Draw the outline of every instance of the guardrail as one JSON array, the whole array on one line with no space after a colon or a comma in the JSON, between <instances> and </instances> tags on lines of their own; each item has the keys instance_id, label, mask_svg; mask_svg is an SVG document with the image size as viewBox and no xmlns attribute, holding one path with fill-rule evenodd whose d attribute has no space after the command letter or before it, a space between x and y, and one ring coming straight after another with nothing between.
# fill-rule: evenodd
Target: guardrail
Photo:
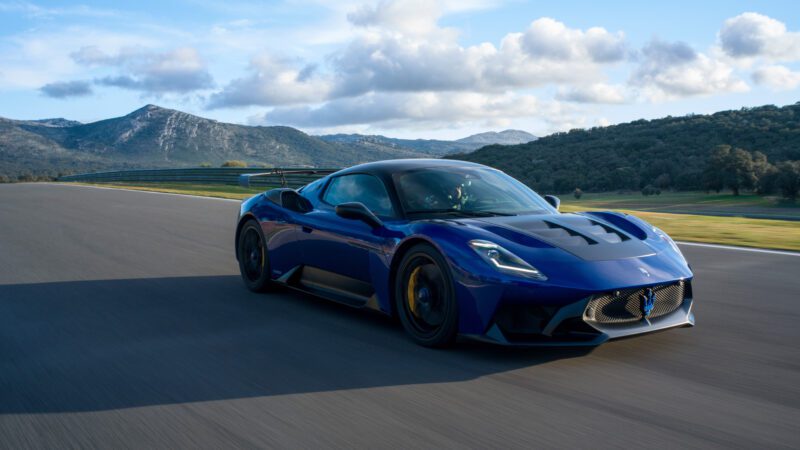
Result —
<instances>
[{"instance_id":1,"label":"guardrail","mask_svg":"<svg viewBox=\"0 0 800 450\"><path fill-rule=\"evenodd\" d=\"M241 175L246 175L247 185L255 187L282 186L296 188L309 183L339 169L276 168L272 169L258 168L187 168L185 169L139 169L81 174L59 177L57 181L92 182L183 182L187 183L245 185L240 179Z\"/></svg>"}]
</instances>

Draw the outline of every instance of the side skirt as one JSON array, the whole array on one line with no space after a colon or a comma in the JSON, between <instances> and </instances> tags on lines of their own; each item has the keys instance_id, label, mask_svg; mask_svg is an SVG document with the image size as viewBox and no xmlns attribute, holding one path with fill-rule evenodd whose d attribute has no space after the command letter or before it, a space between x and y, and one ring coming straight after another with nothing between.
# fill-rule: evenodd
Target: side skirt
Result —
<instances>
[{"instance_id":1,"label":"side skirt","mask_svg":"<svg viewBox=\"0 0 800 450\"><path fill-rule=\"evenodd\" d=\"M296 266L274 281L291 288L329 300L356 308L365 308L380 311L374 289L371 284L332 272L308 266Z\"/></svg>"}]
</instances>

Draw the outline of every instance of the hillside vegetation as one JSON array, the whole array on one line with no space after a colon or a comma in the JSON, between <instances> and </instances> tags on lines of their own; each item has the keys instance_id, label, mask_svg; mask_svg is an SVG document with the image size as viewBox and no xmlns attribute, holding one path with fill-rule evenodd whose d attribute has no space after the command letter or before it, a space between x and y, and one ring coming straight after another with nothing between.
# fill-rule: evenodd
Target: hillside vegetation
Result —
<instances>
[{"instance_id":1,"label":"hillside vegetation","mask_svg":"<svg viewBox=\"0 0 800 450\"><path fill-rule=\"evenodd\" d=\"M484 147L474 152L446 156L450 158L472 161L496 167L507 172L541 192L566 193L578 188L588 191L637 190L649 185L655 185L657 179L662 187L683 190L700 190L708 188L704 174L712 151L720 144L762 153L773 163L790 160L800 160L800 102L783 107L767 106L720 112L709 115L692 115L651 120L640 120L623 124L553 134L525 144L509 146L495 145Z\"/></svg>"}]
</instances>

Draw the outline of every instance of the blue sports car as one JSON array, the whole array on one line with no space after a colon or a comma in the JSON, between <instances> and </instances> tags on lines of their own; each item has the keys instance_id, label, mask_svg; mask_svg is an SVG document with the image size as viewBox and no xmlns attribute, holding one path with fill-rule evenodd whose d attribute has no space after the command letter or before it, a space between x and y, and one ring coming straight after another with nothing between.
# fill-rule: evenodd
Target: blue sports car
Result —
<instances>
[{"instance_id":1,"label":"blue sports car","mask_svg":"<svg viewBox=\"0 0 800 450\"><path fill-rule=\"evenodd\" d=\"M356 307L371 308L398 318L413 340L424 346L447 346L459 335L507 345L596 345L612 338L692 325L692 271L674 241L661 230L634 216L612 212L559 213L557 197L541 196L505 173L482 165L458 161L415 159L367 163L332 173L297 190L282 187L255 196L242 203L235 235L236 253L244 283L250 290L260 292L281 284Z\"/></svg>"}]
</instances>

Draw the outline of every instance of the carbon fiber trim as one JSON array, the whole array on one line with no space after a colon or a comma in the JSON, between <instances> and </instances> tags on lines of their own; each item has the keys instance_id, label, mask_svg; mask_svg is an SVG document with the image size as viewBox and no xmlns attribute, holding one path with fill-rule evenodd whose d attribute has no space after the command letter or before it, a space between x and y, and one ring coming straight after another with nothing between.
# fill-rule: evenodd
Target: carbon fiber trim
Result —
<instances>
[{"instance_id":1,"label":"carbon fiber trim","mask_svg":"<svg viewBox=\"0 0 800 450\"><path fill-rule=\"evenodd\" d=\"M646 319L650 320L667 315L677 310L681 305L685 297L686 284L683 280L676 283L653 286L649 288L641 288L621 290L594 296L588 303L584 313L584 320L589 323L606 325L635 323ZM652 289L655 295L655 299L652 310L649 315L645 316L642 307L642 298L648 289Z\"/></svg>"}]
</instances>

